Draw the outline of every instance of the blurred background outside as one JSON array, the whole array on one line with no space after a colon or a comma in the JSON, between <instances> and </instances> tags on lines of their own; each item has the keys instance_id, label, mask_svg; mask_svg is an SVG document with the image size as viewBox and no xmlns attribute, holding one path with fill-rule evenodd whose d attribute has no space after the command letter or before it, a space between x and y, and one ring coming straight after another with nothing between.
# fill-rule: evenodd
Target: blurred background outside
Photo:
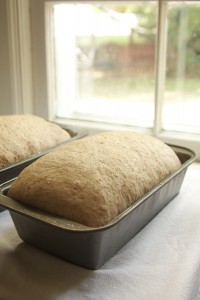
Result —
<instances>
[{"instance_id":1,"label":"blurred background outside","mask_svg":"<svg viewBox=\"0 0 200 300\"><path fill-rule=\"evenodd\" d=\"M147 127L153 127L155 104L155 72L157 25L157 1L150 2L138 2L126 5L113 3L92 5L88 4L55 4L54 11L55 57L57 77L57 89L58 105L57 114L62 116L67 98L72 97L76 107L71 114L77 118L80 112L87 119L104 120ZM162 123L163 129L172 129L200 133L200 120L199 116L200 106L200 16L200 4L196 2L174 2L168 2L167 50L166 59L163 63L165 71L165 89L163 103ZM67 81L71 75L70 84L71 93L66 91Z\"/></svg>"}]
</instances>

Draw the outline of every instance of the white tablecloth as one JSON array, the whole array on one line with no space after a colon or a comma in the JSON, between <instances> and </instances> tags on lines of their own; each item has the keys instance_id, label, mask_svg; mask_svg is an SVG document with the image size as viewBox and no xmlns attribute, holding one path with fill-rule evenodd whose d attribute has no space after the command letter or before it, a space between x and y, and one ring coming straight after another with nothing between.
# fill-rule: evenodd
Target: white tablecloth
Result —
<instances>
[{"instance_id":1,"label":"white tablecloth","mask_svg":"<svg viewBox=\"0 0 200 300\"><path fill-rule=\"evenodd\" d=\"M44 252L21 241L17 234L12 221L7 211L0 213L0 300L59 300L63 299L116 300L127 300L131 299L138 300L195 300L200 299L200 163L194 163L188 170L180 194L167 206L134 238L120 250L117 254L98 270L92 271L71 264Z\"/></svg>"}]
</instances>

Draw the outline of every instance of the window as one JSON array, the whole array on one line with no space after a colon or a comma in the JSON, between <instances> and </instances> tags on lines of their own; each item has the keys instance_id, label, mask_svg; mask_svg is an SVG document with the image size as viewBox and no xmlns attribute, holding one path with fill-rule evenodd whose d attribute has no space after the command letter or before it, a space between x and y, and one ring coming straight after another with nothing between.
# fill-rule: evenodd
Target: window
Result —
<instances>
[{"instance_id":1,"label":"window","mask_svg":"<svg viewBox=\"0 0 200 300\"><path fill-rule=\"evenodd\" d=\"M157 7L155 2L148 3L142 2L133 4L115 3L107 1L95 4L54 4L52 8L54 45L56 96L56 112L58 117L66 117L99 121L113 122L138 126L153 127L154 111L154 78Z\"/></svg>"},{"instance_id":2,"label":"window","mask_svg":"<svg viewBox=\"0 0 200 300\"><path fill-rule=\"evenodd\" d=\"M200 37L199 33L200 23L199 15L200 11L200 1L152 1L148 0L138 1L55 1L31 0L32 39L35 110L38 113L49 111L48 116L59 121L61 117L63 122L94 127L101 124L108 127L112 124L123 126L128 126L132 129L146 130L168 142L188 146L200 154L200 120L198 116L200 108L200 91L199 87L200 59ZM44 100L41 107L41 97Z\"/></svg>"}]
</instances>

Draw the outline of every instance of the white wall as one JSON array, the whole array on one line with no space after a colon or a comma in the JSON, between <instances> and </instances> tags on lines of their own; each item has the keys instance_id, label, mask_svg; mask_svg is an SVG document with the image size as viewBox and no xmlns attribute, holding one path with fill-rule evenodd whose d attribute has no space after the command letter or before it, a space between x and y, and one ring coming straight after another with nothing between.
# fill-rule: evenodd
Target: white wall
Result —
<instances>
[{"instance_id":1,"label":"white wall","mask_svg":"<svg viewBox=\"0 0 200 300\"><path fill-rule=\"evenodd\" d=\"M44 16L44 0L18 0L16 1L0 0L0 115L6 114L25 113L32 113L47 119L49 117L48 110L47 88L46 69L46 60L44 32L45 31ZM39 9L35 12L35 3L39 4Z\"/></svg>"},{"instance_id":2,"label":"white wall","mask_svg":"<svg viewBox=\"0 0 200 300\"><path fill-rule=\"evenodd\" d=\"M13 114L12 103L11 81L11 76L9 58L9 54L8 33L6 4L6 0L1 0L0 3L0 114Z\"/></svg>"}]
</instances>

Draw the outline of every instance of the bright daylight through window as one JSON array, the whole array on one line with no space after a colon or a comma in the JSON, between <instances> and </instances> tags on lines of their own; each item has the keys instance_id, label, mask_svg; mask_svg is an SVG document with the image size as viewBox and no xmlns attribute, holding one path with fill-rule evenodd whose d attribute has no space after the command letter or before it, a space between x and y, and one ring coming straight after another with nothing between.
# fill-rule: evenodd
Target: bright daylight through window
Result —
<instances>
[{"instance_id":1,"label":"bright daylight through window","mask_svg":"<svg viewBox=\"0 0 200 300\"><path fill-rule=\"evenodd\" d=\"M161 107L161 129L195 133L200 133L200 86L199 82L200 70L200 3L196 1L162 1L166 7L165 14L158 25L158 1L140 1L114 2L104 1L98 2L93 1L86 3L74 2L51 4L52 10L53 30L54 44L53 42L55 69L54 75L56 106L56 113L58 117L81 119L131 125L149 128L153 128L156 117L156 106ZM156 60L157 54L158 28L161 24L167 24L161 35L166 35L166 47L158 43L159 47L163 46L163 60ZM159 69L163 80L164 88L161 93L156 93L156 73Z\"/></svg>"}]
</instances>

